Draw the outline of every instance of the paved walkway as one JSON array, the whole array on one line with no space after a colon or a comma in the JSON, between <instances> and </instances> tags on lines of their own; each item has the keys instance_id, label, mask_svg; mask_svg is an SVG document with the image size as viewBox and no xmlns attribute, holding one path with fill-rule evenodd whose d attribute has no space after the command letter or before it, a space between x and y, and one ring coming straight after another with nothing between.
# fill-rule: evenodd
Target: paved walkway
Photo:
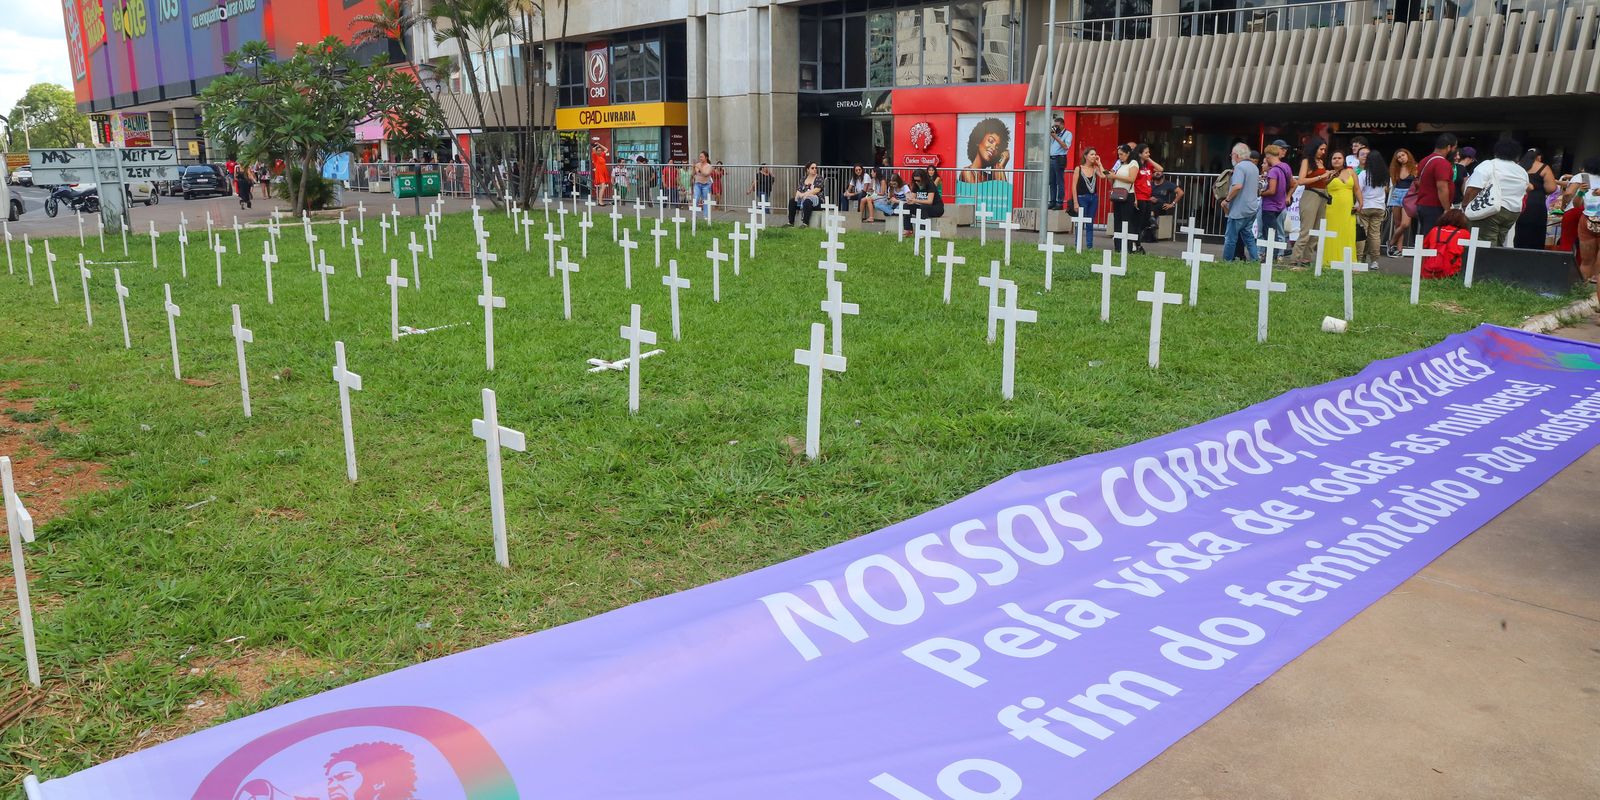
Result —
<instances>
[{"instance_id":1,"label":"paved walkway","mask_svg":"<svg viewBox=\"0 0 1600 800\"><path fill-rule=\"evenodd\" d=\"M1107 793L1112 800L1207 798L1293 799L1318 798L1600 798L1600 514L1594 509L1600 481L1600 450L1596 448ZM1594 319L1554 335L1600 343L1600 327Z\"/></svg>"}]
</instances>

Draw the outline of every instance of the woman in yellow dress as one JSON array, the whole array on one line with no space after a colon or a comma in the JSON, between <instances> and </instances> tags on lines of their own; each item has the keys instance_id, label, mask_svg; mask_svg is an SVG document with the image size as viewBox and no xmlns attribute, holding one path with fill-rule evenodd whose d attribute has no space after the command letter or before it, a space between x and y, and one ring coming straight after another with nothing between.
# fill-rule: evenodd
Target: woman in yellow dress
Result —
<instances>
[{"instance_id":1,"label":"woman in yellow dress","mask_svg":"<svg viewBox=\"0 0 1600 800\"><path fill-rule=\"evenodd\" d=\"M1335 177L1328 182L1327 189L1329 196L1326 213L1326 225L1335 235L1327 241L1323 256L1324 268L1336 261L1346 260L1345 253L1347 247L1351 254L1348 260L1355 260L1360 253L1356 238L1356 217L1354 212L1355 170L1346 164L1344 154L1335 152L1329 164L1335 172Z\"/></svg>"}]
</instances>

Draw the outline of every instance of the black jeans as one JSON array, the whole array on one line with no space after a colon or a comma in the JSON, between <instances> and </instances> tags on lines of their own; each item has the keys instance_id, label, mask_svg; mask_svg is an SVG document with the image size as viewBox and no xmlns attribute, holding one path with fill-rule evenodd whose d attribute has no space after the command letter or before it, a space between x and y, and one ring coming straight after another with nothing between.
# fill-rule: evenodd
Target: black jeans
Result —
<instances>
[{"instance_id":1,"label":"black jeans","mask_svg":"<svg viewBox=\"0 0 1600 800\"><path fill-rule=\"evenodd\" d=\"M1443 207L1420 205L1419 203L1415 229L1416 235L1425 236L1437 223L1444 211Z\"/></svg>"},{"instance_id":2,"label":"black jeans","mask_svg":"<svg viewBox=\"0 0 1600 800\"><path fill-rule=\"evenodd\" d=\"M1136 234L1143 229L1138 225L1138 204L1130 190L1126 199L1120 201L1112 200L1111 233L1121 233L1125 223L1129 233Z\"/></svg>"},{"instance_id":3,"label":"black jeans","mask_svg":"<svg viewBox=\"0 0 1600 800\"><path fill-rule=\"evenodd\" d=\"M794 224L797 213L801 215L802 223L809 226L812 214L819 205L819 201L814 197L807 197L805 203L792 199L789 209L788 222L791 226Z\"/></svg>"},{"instance_id":4,"label":"black jeans","mask_svg":"<svg viewBox=\"0 0 1600 800\"><path fill-rule=\"evenodd\" d=\"M908 207L912 211L903 218L903 227L908 232L913 229L914 220L918 218L931 219L942 217L945 209L941 206L917 205Z\"/></svg>"}]
</instances>

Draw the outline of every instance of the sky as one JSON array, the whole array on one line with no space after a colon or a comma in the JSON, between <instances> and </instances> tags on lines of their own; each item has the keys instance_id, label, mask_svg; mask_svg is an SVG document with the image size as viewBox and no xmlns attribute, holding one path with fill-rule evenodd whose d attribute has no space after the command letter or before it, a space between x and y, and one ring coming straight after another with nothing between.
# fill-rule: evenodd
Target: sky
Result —
<instances>
[{"instance_id":1,"label":"sky","mask_svg":"<svg viewBox=\"0 0 1600 800\"><path fill-rule=\"evenodd\" d=\"M44 0L0 0L0 6L4 7L4 18L0 22L0 114L7 114L30 85L40 82L56 83L71 89L71 83L61 3Z\"/></svg>"}]
</instances>

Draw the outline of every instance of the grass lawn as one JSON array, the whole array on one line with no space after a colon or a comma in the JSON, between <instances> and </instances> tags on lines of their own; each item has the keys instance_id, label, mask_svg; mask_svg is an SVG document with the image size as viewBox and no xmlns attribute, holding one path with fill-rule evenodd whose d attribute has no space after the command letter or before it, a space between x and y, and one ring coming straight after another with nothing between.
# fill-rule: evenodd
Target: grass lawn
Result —
<instances>
[{"instance_id":1,"label":"grass lawn","mask_svg":"<svg viewBox=\"0 0 1600 800\"><path fill-rule=\"evenodd\" d=\"M804 437L806 369L792 363L825 299L818 230L769 228L740 278L724 268L720 303L712 303L707 232L683 241L682 342L671 341L668 296L644 235L628 292L606 217L597 217L589 254L572 277L574 319L562 320L560 279L549 279L541 240L529 256L503 216L489 215L496 289L508 302L496 315L497 370L485 372L479 274L469 216L446 218L436 261L422 263L422 291L401 290L401 324L456 327L390 341L388 262L370 225L359 279L333 225L317 227L331 263L332 324L322 322L319 277L310 270L299 225L284 226L274 305L265 303L261 229L245 233L244 256L229 253L219 289L212 255L194 237L187 280L179 277L176 235L160 237L160 272L150 269L148 238L136 237L123 270L134 348L123 350L110 265L93 267L94 327L85 328L74 238L54 240L61 305L52 304L39 243L30 288L17 238L16 273L0 277L0 385L38 404L0 419L23 454L53 451L63 474L78 460L102 463L111 487L68 503L28 548L45 688L42 698L24 691L23 649L8 584L0 637L0 789L13 789L27 770L54 777L215 722L431 658L542 629L798 556L928 510L1013 472L1135 442L1238 409L1287 390L1354 373L1372 360L1423 347L1483 321L1513 324L1562 302L1491 284L1428 283L1420 306L1407 304L1408 280L1358 274L1355 325L1343 337L1320 332L1321 317L1342 314L1341 276L1280 271L1290 290L1273 298L1270 342L1255 343L1254 266L1206 266L1199 307L1167 307L1161 370L1145 366L1150 305L1134 300L1165 269L1170 291L1187 291L1188 270L1181 262L1137 257L1113 289L1112 323L1098 322L1099 282L1088 255L1057 258L1053 292L1043 292L1042 257L1020 236L1007 277L1020 282L1020 306L1039 310L1039 323L1020 326L1015 400L1001 401L1001 346L985 344L986 291L975 282L1002 248L961 239L953 305L943 305L940 266L930 280L910 245L875 233L847 235L845 297L862 311L844 323L848 372L827 375L819 462L796 455ZM493 563L483 442L470 435L483 386L498 391L500 423L527 433L527 453L504 453L512 570ZM641 413L628 415L626 372L587 373L586 358L623 358L629 303L638 303L665 353L644 362ZM360 482L345 480L337 390L331 378L334 340L345 341L349 367L366 381L352 401ZM255 418L241 416L229 305L235 302L256 339L247 345ZM161 284L171 282L185 375L212 387L173 380ZM22 717L5 725L5 710L32 701Z\"/></svg>"}]
</instances>

